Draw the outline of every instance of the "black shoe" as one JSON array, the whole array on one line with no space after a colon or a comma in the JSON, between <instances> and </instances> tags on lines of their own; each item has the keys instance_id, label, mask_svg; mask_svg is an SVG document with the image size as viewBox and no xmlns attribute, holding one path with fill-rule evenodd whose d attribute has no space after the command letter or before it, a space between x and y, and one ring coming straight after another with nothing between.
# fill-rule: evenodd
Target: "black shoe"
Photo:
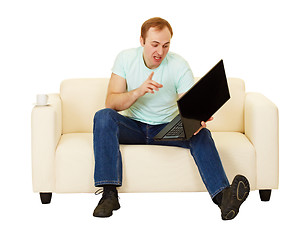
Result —
<instances>
[{"instance_id":1,"label":"black shoe","mask_svg":"<svg viewBox=\"0 0 307 240\"><path fill-rule=\"evenodd\" d=\"M112 216L113 212L113 210L117 210L121 207L120 206L118 199L118 195L117 192L109 191L108 192L104 192L102 197L98 204L93 213L93 216L98 217L108 217Z\"/></svg>"},{"instance_id":2,"label":"black shoe","mask_svg":"<svg viewBox=\"0 0 307 240\"><path fill-rule=\"evenodd\" d=\"M250 190L250 186L248 181L247 178L241 175L236 175L230 187L227 188L222 191L223 195L221 205L219 206L221 210L221 215L223 220L230 220L236 217L239 211L239 209L241 205L247 198L249 194Z\"/></svg>"}]
</instances>

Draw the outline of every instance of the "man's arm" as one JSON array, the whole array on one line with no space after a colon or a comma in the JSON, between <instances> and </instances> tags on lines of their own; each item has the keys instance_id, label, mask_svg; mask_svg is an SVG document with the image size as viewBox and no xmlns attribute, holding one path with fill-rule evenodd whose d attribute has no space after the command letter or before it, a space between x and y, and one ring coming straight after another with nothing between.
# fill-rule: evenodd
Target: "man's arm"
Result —
<instances>
[{"instance_id":1,"label":"man's arm","mask_svg":"<svg viewBox=\"0 0 307 240\"><path fill-rule=\"evenodd\" d=\"M133 91L127 92L127 88L126 79L120 76L113 73L112 74L109 83L105 105L108 109L109 108L113 109L117 111L121 111L126 109L130 107L137 99L138 98L135 91Z\"/></svg>"},{"instance_id":2,"label":"man's arm","mask_svg":"<svg viewBox=\"0 0 307 240\"><path fill-rule=\"evenodd\" d=\"M119 111L126 110L136 102L139 97L143 96L147 93L154 93L154 90L157 91L164 85L162 85L152 80L152 75L153 77L154 72L152 72L144 83L138 88L134 90L127 92L127 84L126 79L120 76L113 73L112 74L110 79L107 94L105 107Z\"/></svg>"}]
</instances>

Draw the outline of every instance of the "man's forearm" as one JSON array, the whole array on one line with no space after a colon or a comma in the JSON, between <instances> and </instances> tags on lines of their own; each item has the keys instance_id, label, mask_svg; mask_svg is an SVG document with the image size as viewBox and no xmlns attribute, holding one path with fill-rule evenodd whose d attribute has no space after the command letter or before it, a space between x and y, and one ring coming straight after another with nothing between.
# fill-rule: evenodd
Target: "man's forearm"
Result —
<instances>
[{"instance_id":1,"label":"man's forearm","mask_svg":"<svg viewBox=\"0 0 307 240\"><path fill-rule=\"evenodd\" d=\"M131 91L123 93L113 93L108 95L107 97L105 107L113 109L117 111L122 111L127 109L135 103L136 101L140 96L139 92L138 93L137 89Z\"/></svg>"}]
</instances>

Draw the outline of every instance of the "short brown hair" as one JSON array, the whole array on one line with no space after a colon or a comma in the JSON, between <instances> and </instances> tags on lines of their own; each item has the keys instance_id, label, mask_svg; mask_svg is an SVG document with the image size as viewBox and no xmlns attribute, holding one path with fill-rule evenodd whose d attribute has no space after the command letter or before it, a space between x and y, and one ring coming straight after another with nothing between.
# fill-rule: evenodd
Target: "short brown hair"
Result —
<instances>
[{"instance_id":1,"label":"short brown hair","mask_svg":"<svg viewBox=\"0 0 307 240\"><path fill-rule=\"evenodd\" d=\"M171 25L164 19L157 17L149 19L148 20L144 22L141 28L141 36L143 39L145 41L148 30L152 27L159 28L157 29L161 30L165 27L167 27L169 30L171 34L171 38L173 35L173 33Z\"/></svg>"}]
</instances>

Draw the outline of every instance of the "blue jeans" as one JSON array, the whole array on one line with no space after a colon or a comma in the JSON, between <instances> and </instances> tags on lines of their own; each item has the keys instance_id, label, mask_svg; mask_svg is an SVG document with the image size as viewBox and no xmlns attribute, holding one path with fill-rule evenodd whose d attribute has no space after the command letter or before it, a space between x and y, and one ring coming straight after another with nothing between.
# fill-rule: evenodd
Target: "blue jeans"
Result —
<instances>
[{"instance_id":1,"label":"blue jeans","mask_svg":"<svg viewBox=\"0 0 307 240\"><path fill-rule=\"evenodd\" d=\"M119 144L139 144L160 145L175 146L189 149L194 159L200 173L202 179L211 197L212 198L224 189L230 185L223 168L220 158L209 130L205 128L189 140L179 141L156 141L152 138L167 124L151 125L130 119L116 112L115 110L106 108L96 112L94 119L93 139L95 160L95 170L94 174L95 186L98 186L110 184L118 186L122 186L122 159L120 151Z\"/></svg>"}]
</instances>

